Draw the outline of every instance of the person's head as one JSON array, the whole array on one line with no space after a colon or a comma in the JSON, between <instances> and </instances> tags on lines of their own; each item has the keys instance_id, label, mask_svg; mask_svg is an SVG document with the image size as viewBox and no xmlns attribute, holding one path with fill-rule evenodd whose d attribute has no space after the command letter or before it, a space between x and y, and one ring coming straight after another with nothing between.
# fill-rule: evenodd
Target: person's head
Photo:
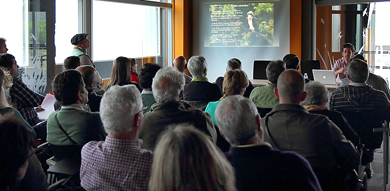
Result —
<instances>
[{"instance_id":1,"label":"person's head","mask_svg":"<svg viewBox=\"0 0 390 191\"><path fill-rule=\"evenodd\" d=\"M235 178L233 168L223 154L210 139L202 132L189 125L179 124L173 129L166 132L161 137L155 151L154 156L149 184L149 190L169 191L176 190L200 190L207 191L222 190L226 191L235 190Z\"/></svg>"},{"instance_id":2,"label":"person's head","mask_svg":"<svg viewBox=\"0 0 390 191\"><path fill-rule=\"evenodd\" d=\"M202 56L192 56L189 60L188 65L188 69L193 78L197 78L206 77L207 73L207 64L206 59Z\"/></svg>"},{"instance_id":3,"label":"person's head","mask_svg":"<svg viewBox=\"0 0 390 191\"><path fill-rule=\"evenodd\" d=\"M277 61L272 61L267 65L266 70L266 75L268 80L272 83L277 83L277 80L279 76L282 72L286 70L286 63L281 60L275 60Z\"/></svg>"},{"instance_id":4,"label":"person's head","mask_svg":"<svg viewBox=\"0 0 390 191\"><path fill-rule=\"evenodd\" d=\"M12 187L16 187L17 182L23 178L26 172L28 165L28 158L30 157L30 153L32 145L32 133L25 127L21 124L20 124L15 120L6 119L8 120L0 120L0 151L2 154L0 158L0 190L7 190L6 188L13 191Z\"/></svg>"},{"instance_id":5,"label":"person's head","mask_svg":"<svg viewBox=\"0 0 390 191\"><path fill-rule=\"evenodd\" d=\"M0 103L0 108L8 107L9 106L8 101L8 93L9 89L12 85L12 77L8 71L7 71L2 67L0 67Z\"/></svg>"},{"instance_id":6,"label":"person's head","mask_svg":"<svg viewBox=\"0 0 390 191\"><path fill-rule=\"evenodd\" d=\"M229 60L228 59L226 71L227 70L241 69L241 61L237 58L233 58Z\"/></svg>"},{"instance_id":7,"label":"person's head","mask_svg":"<svg viewBox=\"0 0 390 191\"><path fill-rule=\"evenodd\" d=\"M90 42L88 38L87 39L88 34L86 33L79 33L81 34L77 34L72 37L71 42L74 45L80 47L84 49L88 49L90 46Z\"/></svg>"},{"instance_id":8,"label":"person's head","mask_svg":"<svg viewBox=\"0 0 390 191\"><path fill-rule=\"evenodd\" d=\"M0 54L0 66L4 68L8 71L10 72L10 73L13 77L17 77L19 74L18 70L19 66L18 66L14 56L11 54L6 53L4 54Z\"/></svg>"},{"instance_id":9,"label":"person's head","mask_svg":"<svg viewBox=\"0 0 390 191\"><path fill-rule=\"evenodd\" d=\"M301 105L325 105L328 101L328 91L324 84L320 83L322 82L315 81L311 81L307 83L306 83L304 87L304 90L306 93L307 94L305 100L301 102Z\"/></svg>"},{"instance_id":10,"label":"person's head","mask_svg":"<svg viewBox=\"0 0 390 191\"><path fill-rule=\"evenodd\" d=\"M140 84L143 89L152 89L152 85L153 79L155 76L158 70L162 69L161 68L158 64L152 63L146 63L142 65L141 71L139 77Z\"/></svg>"},{"instance_id":11,"label":"person's head","mask_svg":"<svg viewBox=\"0 0 390 191\"><path fill-rule=\"evenodd\" d=\"M5 53L7 53L8 49L6 43L6 39L5 39L1 37L0 38L0 54Z\"/></svg>"},{"instance_id":12,"label":"person's head","mask_svg":"<svg viewBox=\"0 0 390 191\"><path fill-rule=\"evenodd\" d=\"M223 99L218 105L215 112L215 119L218 126L220 130L223 134L227 141L232 145L246 145L251 138L256 137L261 140L260 122L257 109L252 101L242 96L236 95L232 95L234 96L229 96Z\"/></svg>"},{"instance_id":13,"label":"person's head","mask_svg":"<svg viewBox=\"0 0 390 191\"><path fill-rule=\"evenodd\" d=\"M86 89L91 91L96 85L100 83L100 75L99 75L97 70L92 66L88 65L84 65L76 68L76 70L80 72L84 81L86 88Z\"/></svg>"},{"instance_id":14,"label":"person's head","mask_svg":"<svg viewBox=\"0 0 390 191\"><path fill-rule=\"evenodd\" d=\"M131 72L137 72L137 66L138 66L136 62L135 58L129 58L131 67Z\"/></svg>"},{"instance_id":15,"label":"person's head","mask_svg":"<svg viewBox=\"0 0 390 191\"><path fill-rule=\"evenodd\" d=\"M288 54L284 56L283 60L286 64L286 69L294 69L298 70L299 68L300 61L299 57L294 54Z\"/></svg>"},{"instance_id":16,"label":"person's head","mask_svg":"<svg viewBox=\"0 0 390 191\"><path fill-rule=\"evenodd\" d=\"M174 68L176 68L178 71L183 72L184 72L184 71L187 67L187 61L184 56L179 56L175 58L173 64L172 64Z\"/></svg>"},{"instance_id":17,"label":"person's head","mask_svg":"<svg viewBox=\"0 0 390 191\"><path fill-rule=\"evenodd\" d=\"M354 55L355 51L355 47L350 43L345 43L344 45L343 43L342 50L342 55L344 59L347 62L345 63L349 63L351 59Z\"/></svg>"},{"instance_id":18,"label":"person's head","mask_svg":"<svg viewBox=\"0 0 390 191\"><path fill-rule=\"evenodd\" d=\"M80 66L80 58L77 56L70 56L68 57L64 60L64 64L65 70L74 69L75 69Z\"/></svg>"},{"instance_id":19,"label":"person's head","mask_svg":"<svg viewBox=\"0 0 390 191\"><path fill-rule=\"evenodd\" d=\"M248 77L247 76L245 72L239 69L234 69L236 70L229 70L225 73L223 83L223 91L224 97L232 95L236 95L238 94L243 95L246 89L249 85Z\"/></svg>"},{"instance_id":20,"label":"person's head","mask_svg":"<svg viewBox=\"0 0 390 191\"><path fill-rule=\"evenodd\" d=\"M52 88L56 99L63 106L74 104L84 104L88 103L88 92L85 87L85 84L80 72L79 72L75 70L68 70L61 73L56 76L55 77L52 84Z\"/></svg>"},{"instance_id":21,"label":"person's head","mask_svg":"<svg viewBox=\"0 0 390 191\"><path fill-rule=\"evenodd\" d=\"M157 103L165 103L171 101L177 101L181 99L182 94L185 82L184 76L180 72L175 69L171 67L167 67L157 71L152 83L153 95Z\"/></svg>"},{"instance_id":22,"label":"person's head","mask_svg":"<svg viewBox=\"0 0 390 191\"><path fill-rule=\"evenodd\" d=\"M369 73L368 65L362 60L358 59L354 59L348 64L347 71L347 75L350 81L354 82L355 83L364 83L367 81Z\"/></svg>"},{"instance_id":23,"label":"person's head","mask_svg":"<svg viewBox=\"0 0 390 191\"><path fill-rule=\"evenodd\" d=\"M110 85L121 85L121 83L126 82L130 82L131 80L131 61L129 58L120 56L122 57L120 57L116 58L113 64L111 75L111 80Z\"/></svg>"},{"instance_id":24,"label":"person's head","mask_svg":"<svg viewBox=\"0 0 390 191\"><path fill-rule=\"evenodd\" d=\"M361 54L355 54L351 59L351 61L355 59L359 59L365 62L366 62L366 61L363 55Z\"/></svg>"},{"instance_id":25,"label":"person's head","mask_svg":"<svg viewBox=\"0 0 390 191\"><path fill-rule=\"evenodd\" d=\"M274 89L275 94L279 99L279 103L285 103L298 104L305 99L306 94L307 93L303 91L304 87L304 79L301 73L296 70L292 69L288 69L281 73L278 79L277 84L277 88Z\"/></svg>"},{"instance_id":26,"label":"person's head","mask_svg":"<svg viewBox=\"0 0 390 191\"><path fill-rule=\"evenodd\" d=\"M105 130L109 136L117 137L118 136L129 133L135 138L138 133L141 129L143 124L142 101L141 95L135 85L125 85L123 86L112 86L109 90L105 92L101 101L100 108L100 116Z\"/></svg>"}]
</instances>

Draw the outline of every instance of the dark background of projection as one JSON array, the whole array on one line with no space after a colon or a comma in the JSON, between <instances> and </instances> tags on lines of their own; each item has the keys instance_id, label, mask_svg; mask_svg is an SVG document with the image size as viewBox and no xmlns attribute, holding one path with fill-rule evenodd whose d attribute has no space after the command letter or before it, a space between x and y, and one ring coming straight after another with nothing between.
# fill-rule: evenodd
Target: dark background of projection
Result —
<instances>
[{"instance_id":1,"label":"dark background of projection","mask_svg":"<svg viewBox=\"0 0 390 191\"><path fill-rule=\"evenodd\" d=\"M247 74L249 79L253 79L253 68L255 60L268 60L266 61L282 59L286 54L290 52L290 0L276 1L269 0L269 2L261 1L252 1L238 0L234 1L230 0L221 0L217 1L205 0L198 0L196 1L192 1L192 28L191 33L192 55L201 55L205 57L208 64L208 74L207 76L210 82L215 82L216 78L225 74L227 61L232 58L237 58L241 60L242 64L242 68ZM274 33L273 46L205 46L209 42L211 28L210 21L210 13L209 9L211 4L247 4L250 3L273 3L274 7ZM242 11L246 19L247 12Z\"/></svg>"},{"instance_id":2,"label":"dark background of projection","mask_svg":"<svg viewBox=\"0 0 390 191\"><path fill-rule=\"evenodd\" d=\"M205 39L205 47L224 46L279 46L274 40L274 3L245 3L241 2L239 3L220 3L204 4L209 10L209 17L208 24L210 27L209 35Z\"/></svg>"}]
</instances>

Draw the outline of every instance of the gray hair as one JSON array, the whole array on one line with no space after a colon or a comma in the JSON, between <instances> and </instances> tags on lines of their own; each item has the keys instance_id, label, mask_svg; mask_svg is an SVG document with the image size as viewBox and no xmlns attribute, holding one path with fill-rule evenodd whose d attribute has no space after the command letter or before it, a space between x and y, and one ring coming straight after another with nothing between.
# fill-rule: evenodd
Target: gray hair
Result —
<instances>
[{"instance_id":1,"label":"gray hair","mask_svg":"<svg viewBox=\"0 0 390 191\"><path fill-rule=\"evenodd\" d=\"M277 83L277 80L279 76L282 72L286 70L286 63L281 60L275 60L277 61L272 61L267 65L266 70L266 75L268 80L272 83Z\"/></svg>"},{"instance_id":2,"label":"gray hair","mask_svg":"<svg viewBox=\"0 0 390 191\"><path fill-rule=\"evenodd\" d=\"M199 78L204 77L206 76L204 71L207 69L207 64L206 59L202 56L193 56L189 59L188 64L188 69L193 78Z\"/></svg>"},{"instance_id":3,"label":"gray hair","mask_svg":"<svg viewBox=\"0 0 390 191\"><path fill-rule=\"evenodd\" d=\"M142 111L142 99L138 89L135 85L127 85L121 86L115 85L110 87L108 91L105 92L101 101L100 108L100 116L105 130L108 134L117 135L123 132L128 132L132 130L133 125L135 116Z\"/></svg>"},{"instance_id":4,"label":"gray hair","mask_svg":"<svg viewBox=\"0 0 390 191\"><path fill-rule=\"evenodd\" d=\"M158 71L153 79L152 85L153 93L154 98L157 103L163 103L171 101L176 101L180 100L180 93L183 89L184 88L185 80L183 74L174 68L170 67L166 67L166 68L161 69Z\"/></svg>"},{"instance_id":5,"label":"gray hair","mask_svg":"<svg viewBox=\"0 0 390 191\"><path fill-rule=\"evenodd\" d=\"M320 83L322 82L315 81L311 81L307 83L306 83L304 87L304 91L307 92L307 95L304 101L301 102L301 105L323 105L327 103L328 99L328 91L324 84Z\"/></svg>"},{"instance_id":6,"label":"gray hair","mask_svg":"<svg viewBox=\"0 0 390 191\"><path fill-rule=\"evenodd\" d=\"M359 59L353 59L348 65L347 69L347 73L351 81L355 83L366 83L367 79L368 79L369 71L368 66L363 60Z\"/></svg>"},{"instance_id":7,"label":"gray hair","mask_svg":"<svg viewBox=\"0 0 390 191\"><path fill-rule=\"evenodd\" d=\"M256 107L254 103L250 100L240 95L231 95L233 96L228 96L221 101L218 105L215 112L215 117L217 125L225 136L228 141L232 145L236 145L245 144L248 139L256 135L257 127L256 116L258 116L258 112Z\"/></svg>"}]
</instances>

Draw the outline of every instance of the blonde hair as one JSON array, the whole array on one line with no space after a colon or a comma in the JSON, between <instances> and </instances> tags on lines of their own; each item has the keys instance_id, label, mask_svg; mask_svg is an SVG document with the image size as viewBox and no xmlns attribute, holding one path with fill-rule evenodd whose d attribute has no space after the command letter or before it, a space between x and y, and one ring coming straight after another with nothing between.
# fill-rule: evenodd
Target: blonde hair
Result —
<instances>
[{"instance_id":1,"label":"blonde hair","mask_svg":"<svg viewBox=\"0 0 390 191\"><path fill-rule=\"evenodd\" d=\"M233 168L223 154L205 134L195 129L192 125L178 124L175 128L171 128L168 132L162 135L155 151L149 184L149 191L179 191L184 190L189 191L193 190L212 191L232 191L236 190L235 185L235 177Z\"/></svg>"},{"instance_id":2,"label":"blonde hair","mask_svg":"<svg viewBox=\"0 0 390 191\"><path fill-rule=\"evenodd\" d=\"M225 73L223 83L223 98L227 96L240 94L243 93L243 89L248 87L249 85L248 77L244 71L240 69L237 69L233 70L229 70Z\"/></svg>"}]
</instances>

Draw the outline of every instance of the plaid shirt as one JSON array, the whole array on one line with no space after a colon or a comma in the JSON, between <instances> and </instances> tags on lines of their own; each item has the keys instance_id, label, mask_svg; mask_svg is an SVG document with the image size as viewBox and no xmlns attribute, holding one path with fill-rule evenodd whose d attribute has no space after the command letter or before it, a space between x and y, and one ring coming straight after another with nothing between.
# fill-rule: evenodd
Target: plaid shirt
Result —
<instances>
[{"instance_id":1,"label":"plaid shirt","mask_svg":"<svg viewBox=\"0 0 390 191\"><path fill-rule=\"evenodd\" d=\"M347 66L344 61L344 60L343 56L341 59L337 60L336 61L334 65L333 69L335 72L340 69L344 67L348 67ZM341 74L338 74L336 78L336 81L339 85L342 81L342 80L346 75L343 73L339 73Z\"/></svg>"},{"instance_id":2,"label":"plaid shirt","mask_svg":"<svg viewBox=\"0 0 390 191\"><path fill-rule=\"evenodd\" d=\"M107 136L105 141L91 141L84 146L81 153L82 157L80 172L81 186L87 190L123 190L146 191L150 176L153 154L152 152L141 148L142 143L142 139L133 139L129 140L112 138Z\"/></svg>"},{"instance_id":3,"label":"plaid shirt","mask_svg":"<svg viewBox=\"0 0 390 191\"><path fill-rule=\"evenodd\" d=\"M9 94L10 92L11 105L18 110L26 121L32 126L36 125L40 121L34 108L41 104L44 98L45 97L41 95L36 93L28 88L19 78L13 78L13 84L11 88Z\"/></svg>"}]
</instances>

